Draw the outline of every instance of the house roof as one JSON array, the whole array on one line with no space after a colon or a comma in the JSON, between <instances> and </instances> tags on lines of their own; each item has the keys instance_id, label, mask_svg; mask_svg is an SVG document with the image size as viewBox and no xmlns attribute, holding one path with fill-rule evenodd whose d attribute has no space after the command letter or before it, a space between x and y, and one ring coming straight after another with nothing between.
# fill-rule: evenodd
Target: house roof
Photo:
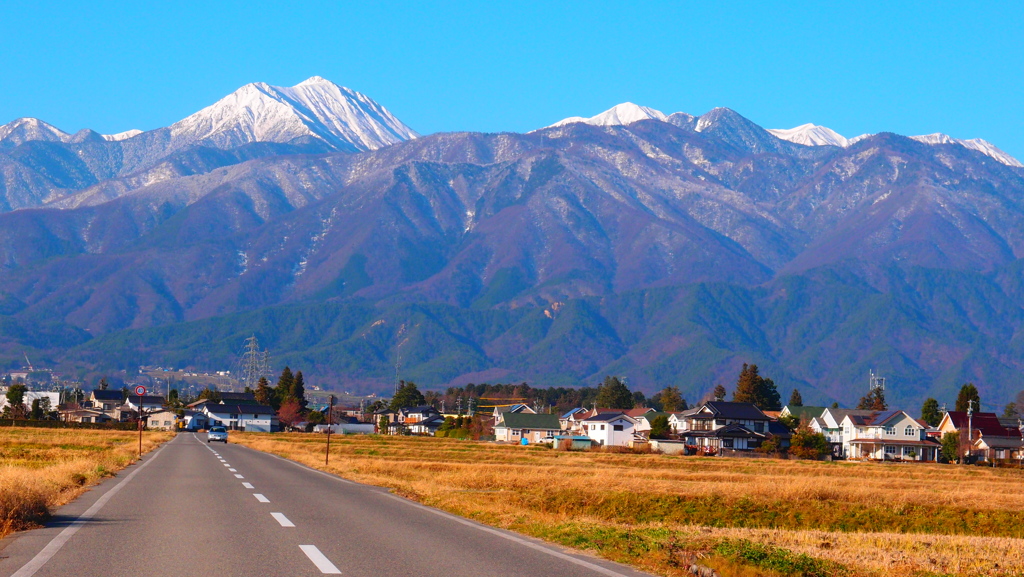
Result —
<instances>
[{"instance_id":1,"label":"house roof","mask_svg":"<svg viewBox=\"0 0 1024 577\"><path fill-rule=\"evenodd\" d=\"M991 448L1004 448L1017 449L1021 448L1024 443L1020 438L1003 437L995 436L991 436L987 437L983 437L975 442L979 445L984 445Z\"/></svg>"},{"instance_id":2,"label":"house roof","mask_svg":"<svg viewBox=\"0 0 1024 577\"><path fill-rule=\"evenodd\" d=\"M830 414L835 419L836 423L840 423L848 416L868 416L876 411L871 410L853 409L848 409L826 408L821 415L823 418L826 412Z\"/></svg>"},{"instance_id":3,"label":"house roof","mask_svg":"<svg viewBox=\"0 0 1024 577\"><path fill-rule=\"evenodd\" d=\"M613 412L611 413L601 413L584 419L584 422L592 421L593 422L609 422L621 418L628 420L634 423L638 420L624 413L618 412Z\"/></svg>"},{"instance_id":4,"label":"house roof","mask_svg":"<svg viewBox=\"0 0 1024 577\"><path fill-rule=\"evenodd\" d=\"M560 417L562 419L568 419L574 415L582 412L586 414L587 410L583 408L574 408L569 411Z\"/></svg>"},{"instance_id":5,"label":"house roof","mask_svg":"<svg viewBox=\"0 0 1024 577\"><path fill-rule=\"evenodd\" d=\"M1007 427L1002 424L996 413L990 412L974 412L970 420L971 429L977 432L984 437L997 437L1020 438L1021 434L1020 430L1015 426ZM968 417L966 412L954 411L949 411L946 415L954 426L958 431L967 427L969 423Z\"/></svg>"},{"instance_id":6,"label":"house roof","mask_svg":"<svg viewBox=\"0 0 1024 577\"><path fill-rule=\"evenodd\" d=\"M244 392L239 393L235 392L222 392L220 395L221 401L227 404L248 404L257 402L254 393Z\"/></svg>"},{"instance_id":7,"label":"house roof","mask_svg":"<svg viewBox=\"0 0 1024 577\"><path fill-rule=\"evenodd\" d=\"M767 420L768 418L763 412L754 405L750 403L718 401L711 401L704 403L703 407L706 407L717 417L736 419L761 420Z\"/></svg>"},{"instance_id":8,"label":"house roof","mask_svg":"<svg viewBox=\"0 0 1024 577\"><path fill-rule=\"evenodd\" d=\"M227 405L223 404L210 403L205 406L207 411L218 414L244 414L273 415L277 413L272 407L264 405L234 404Z\"/></svg>"},{"instance_id":9,"label":"house roof","mask_svg":"<svg viewBox=\"0 0 1024 577\"><path fill-rule=\"evenodd\" d=\"M655 411L651 412L645 413L638 418L638 420L641 418L650 422L659 416L665 416L666 418L670 417L672 413L668 412L659 412Z\"/></svg>"},{"instance_id":10,"label":"house roof","mask_svg":"<svg viewBox=\"0 0 1024 577\"><path fill-rule=\"evenodd\" d=\"M151 405L156 404L162 405L166 400L161 396L145 395L141 396L141 403L145 405L147 404ZM124 401L128 403L136 404L140 402L139 396L135 395L131 395Z\"/></svg>"},{"instance_id":11,"label":"house roof","mask_svg":"<svg viewBox=\"0 0 1024 577\"><path fill-rule=\"evenodd\" d=\"M97 389L92 391L92 398L98 401L115 401L119 402L122 401L123 395L122 391L118 390L101 390Z\"/></svg>"},{"instance_id":12,"label":"house roof","mask_svg":"<svg viewBox=\"0 0 1024 577\"><path fill-rule=\"evenodd\" d=\"M518 429L534 429L561 430L561 425L558 416L553 414L513 413L503 413L501 419L499 426Z\"/></svg>"},{"instance_id":13,"label":"house roof","mask_svg":"<svg viewBox=\"0 0 1024 577\"><path fill-rule=\"evenodd\" d=\"M418 414L439 413L434 407L427 405L421 405L423 406L412 407L408 407L400 408L399 412L404 415L414 414Z\"/></svg>"}]
</instances>

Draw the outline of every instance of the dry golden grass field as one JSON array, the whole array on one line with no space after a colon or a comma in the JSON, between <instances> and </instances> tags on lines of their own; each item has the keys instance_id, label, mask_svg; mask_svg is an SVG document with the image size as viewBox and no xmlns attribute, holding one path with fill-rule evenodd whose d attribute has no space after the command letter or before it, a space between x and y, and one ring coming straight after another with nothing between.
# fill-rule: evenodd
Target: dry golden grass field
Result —
<instances>
[{"instance_id":1,"label":"dry golden grass field","mask_svg":"<svg viewBox=\"0 0 1024 577\"><path fill-rule=\"evenodd\" d=\"M29 528L45 520L51 511L77 497L89 486L125 467L136 460L138 448L138 433L131 431L63 429L20 427L1 427L0 432L0 538L19 529ZM146 432L143 438L143 451L147 452L172 437L172 433Z\"/></svg>"},{"instance_id":2,"label":"dry golden grass field","mask_svg":"<svg viewBox=\"0 0 1024 577\"><path fill-rule=\"evenodd\" d=\"M387 487L408 498L486 523L580 549L661 575L683 575L692 562L718 569L723 576L882 576L907 577L1024 575L1024 470L943 465L822 462L556 451L537 446L525 447L429 438L334 435L329 472L357 481ZM321 434L232 434L232 441L323 469L325 437Z\"/></svg>"}]
</instances>

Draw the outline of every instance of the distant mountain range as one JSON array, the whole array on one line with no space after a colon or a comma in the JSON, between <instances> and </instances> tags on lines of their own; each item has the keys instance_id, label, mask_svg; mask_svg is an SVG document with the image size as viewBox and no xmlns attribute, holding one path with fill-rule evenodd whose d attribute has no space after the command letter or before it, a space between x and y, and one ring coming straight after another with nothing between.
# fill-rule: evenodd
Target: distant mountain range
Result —
<instances>
[{"instance_id":1,"label":"distant mountain range","mask_svg":"<svg viewBox=\"0 0 1024 577\"><path fill-rule=\"evenodd\" d=\"M628 375L630 385L650 392L674 384L693 402L719 382L731 384L742 362L756 362L784 391L798 386L808 402L853 404L866 391L869 368L888 376L890 398L912 410L927 394L950 402L962 381L976 382L986 403L1006 402L1018 391L1024 339L1024 168L967 142L881 133L848 140L822 126L769 132L730 109L719 108L697 117L623 104L591 119L573 118L527 134L442 133L420 137L371 99L316 77L289 89L254 84L165 129L118 139L68 137L37 120L0 131L4 213L0 215L0 356L14 366L22 352L69 367L104 368L150 364L227 366L244 338L255 332L276 358L349 390L388 391L396 373L430 387L465 382L527 380L535 386L592 384L606 374Z\"/></svg>"}]
</instances>

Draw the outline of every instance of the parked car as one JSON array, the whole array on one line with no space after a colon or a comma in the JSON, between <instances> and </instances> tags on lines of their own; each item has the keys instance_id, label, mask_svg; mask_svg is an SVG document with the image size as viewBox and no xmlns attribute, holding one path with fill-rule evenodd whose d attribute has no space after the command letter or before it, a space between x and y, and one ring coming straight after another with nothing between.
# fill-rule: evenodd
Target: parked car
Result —
<instances>
[{"instance_id":1,"label":"parked car","mask_svg":"<svg viewBox=\"0 0 1024 577\"><path fill-rule=\"evenodd\" d=\"M207 436L207 442L209 443L212 441L218 441L222 442L226 444L228 441L228 433L226 429L222 426L214 426L209 429Z\"/></svg>"}]
</instances>

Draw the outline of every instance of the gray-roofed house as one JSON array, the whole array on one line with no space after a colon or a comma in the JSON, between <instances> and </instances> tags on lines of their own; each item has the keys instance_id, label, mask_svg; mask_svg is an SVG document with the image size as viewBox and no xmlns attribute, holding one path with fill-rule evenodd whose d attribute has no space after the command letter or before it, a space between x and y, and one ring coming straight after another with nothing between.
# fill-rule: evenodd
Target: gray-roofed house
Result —
<instances>
[{"instance_id":1,"label":"gray-roofed house","mask_svg":"<svg viewBox=\"0 0 1024 577\"><path fill-rule=\"evenodd\" d=\"M751 450L760 446L770 435L779 438L781 446L787 446L791 435L788 429L766 415L753 404L721 401L709 401L694 410L688 411L681 421L682 428L676 432L689 444L714 449Z\"/></svg>"},{"instance_id":2,"label":"gray-roofed house","mask_svg":"<svg viewBox=\"0 0 1024 577\"><path fill-rule=\"evenodd\" d=\"M219 424L233 430L240 430L262 432L274 432L280 430L280 423L273 408L269 406L261 405L206 403L201 406L210 425Z\"/></svg>"},{"instance_id":3,"label":"gray-roofed house","mask_svg":"<svg viewBox=\"0 0 1024 577\"><path fill-rule=\"evenodd\" d=\"M553 414L538 414L523 412L516 413L505 412L500 414L494 428L496 441L513 442L518 443L525 438L531 443L537 443L546 437L553 437L562 433L562 429L558 416Z\"/></svg>"}]
</instances>

